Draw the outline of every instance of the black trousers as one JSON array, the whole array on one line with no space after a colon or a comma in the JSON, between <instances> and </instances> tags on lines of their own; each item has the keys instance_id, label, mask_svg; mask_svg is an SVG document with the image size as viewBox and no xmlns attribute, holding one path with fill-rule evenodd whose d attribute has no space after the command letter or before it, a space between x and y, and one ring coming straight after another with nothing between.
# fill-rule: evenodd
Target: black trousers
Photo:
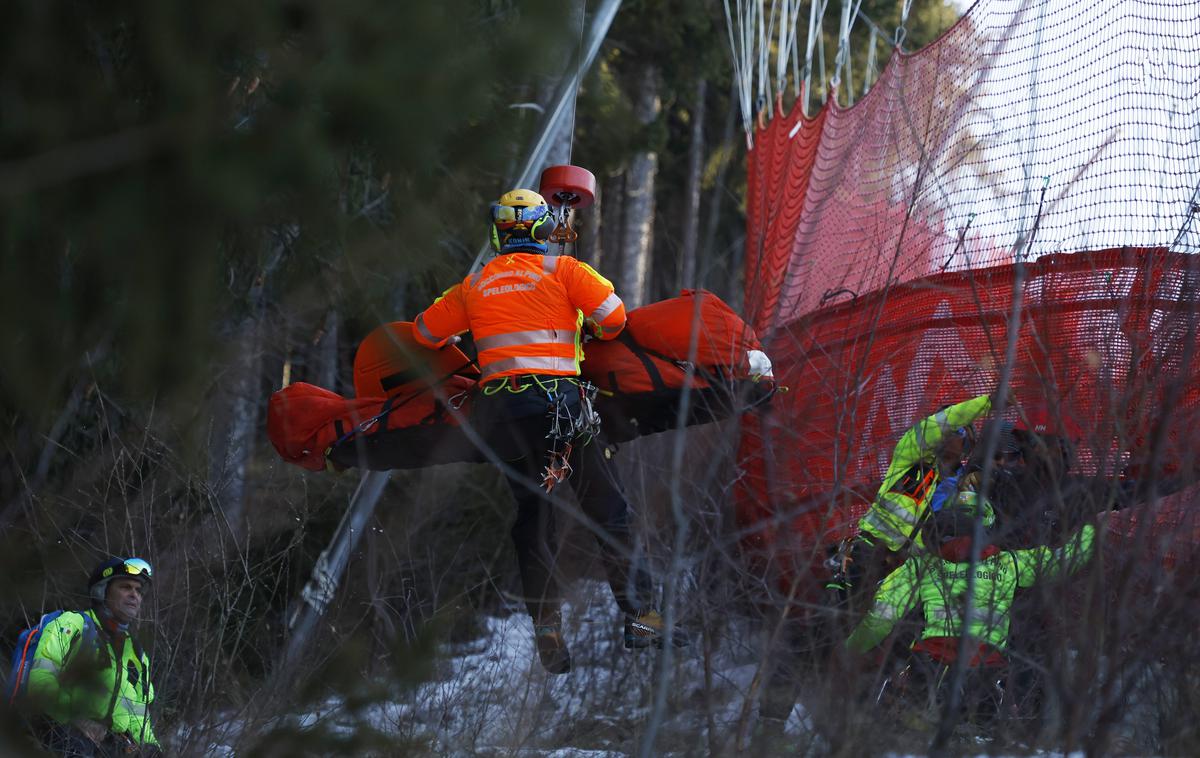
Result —
<instances>
[{"instance_id":1,"label":"black trousers","mask_svg":"<svg viewBox=\"0 0 1200 758\"><path fill-rule=\"evenodd\" d=\"M561 402L568 413L578 414L580 406L578 385L553 377L540 377L541 386L535 385L516 393L505 387L492 395L482 394L475 401L474 422L492 451L507 465L506 477L517 506L517 515L511 531L528 611L535 620L550 617L559 610L561 599L556 570L557 538L557 513L561 513L560 484L550 496L541 484L554 441L548 437L552 423L549 413L556 402ZM583 445L575 445L569 458L573 470L567 482L574 491L583 514L594 523L594 534L608 581L618 606L627 614L635 614L651 601L651 581L640 561L633 561L634 543L631 533L629 507L614 466L605 456L602 442L595 440ZM517 386L531 384L531 378L518 378Z\"/></svg>"}]
</instances>

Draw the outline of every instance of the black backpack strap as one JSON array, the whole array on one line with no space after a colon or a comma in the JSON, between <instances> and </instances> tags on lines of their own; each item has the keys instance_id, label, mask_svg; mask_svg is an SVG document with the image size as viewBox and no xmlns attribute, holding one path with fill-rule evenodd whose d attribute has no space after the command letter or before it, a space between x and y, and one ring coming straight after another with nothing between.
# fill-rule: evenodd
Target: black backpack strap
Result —
<instances>
[{"instance_id":1,"label":"black backpack strap","mask_svg":"<svg viewBox=\"0 0 1200 758\"><path fill-rule=\"evenodd\" d=\"M388 397L381 408L380 414L378 414L379 422L379 431L385 431L389 429L389 423L391 418L391 414L394 409L398 395Z\"/></svg>"},{"instance_id":2,"label":"black backpack strap","mask_svg":"<svg viewBox=\"0 0 1200 758\"><path fill-rule=\"evenodd\" d=\"M144 649L135 637L130 634L129 639L133 647L134 652L142 671L141 681L143 696L148 698L150 685L149 662L148 657L145 653Z\"/></svg>"},{"instance_id":3,"label":"black backpack strap","mask_svg":"<svg viewBox=\"0 0 1200 758\"><path fill-rule=\"evenodd\" d=\"M90 639L93 644L99 639L99 628L89 615L84 611L65 611L62 613L75 613L81 617L83 624L79 635L73 637L68 646L67 653L64 655L63 664L64 669L69 664L76 651L76 644Z\"/></svg>"},{"instance_id":4,"label":"black backpack strap","mask_svg":"<svg viewBox=\"0 0 1200 758\"><path fill-rule=\"evenodd\" d=\"M124 658L124 648L126 644L130 645L138 662L142 669L141 676L141 684L144 697L148 697L149 689L149 662L141 646L131 634L124 634L119 647L114 646L109 639L108 647L113 656L114 676L114 684L109 704L103 722L111 731L113 711L123 683L127 675L125 669L122 665Z\"/></svg>"},{"instance_id":5,"label":"black backpack strap","mask_svg":"<svg viewBox=\"0 0 1200 758\"><path fill-rule=\"evenodd\" d=\"M123 660L124 646L129 638L124 636L119 649L113 645L110 638L107 643L107 647L113 656L114 678L113 688L108 706L102 722L111 732L112 726L112 717L125 674L121 664Z\"/></svg>"},{"instance_id":6,"label":"black backpack strap","mask_svg":"<svg viewBox=\"0 0 1200 758\"><path fill-rule=\"evenodd\" d=\"M627 347L642 364L650 379L655 391L666 391L667 387L660 373L649 356L650 352L638 344L629 333L628 330L624 330L615 338Z\"/></svg>"},{"instance_id":7,"label":"black backpack strap","mask_svg":"<svg viewBox=\"0 0 1200 758\"><path fill-rule=\"evenodd\" d=\"M735 380L732 373L725 371L721 366L706 367L698 363L678 359L638 344L629 333L626 329L618 335L617 340L625 344L645 363L647 355L671 364L685 371L691 365L694 375L706 381L714 387L722 385L732 385ZM659 373L648 366L648 371L652 371L652 382ZM656 389L660 388L656 382Z\"/></svg>"},{"instance_id":8,"label":"black backpack strap","mask_svg":"<svg viewBox=\"0 0 1200 758\"><path fill-rule=\"evenodd\" d=\"M139 642L131 634L128 635L128 639L132 646L135 656L137 659L139 664L145 667L147 662L144 651Z\"/></svg>"}]
</instances>

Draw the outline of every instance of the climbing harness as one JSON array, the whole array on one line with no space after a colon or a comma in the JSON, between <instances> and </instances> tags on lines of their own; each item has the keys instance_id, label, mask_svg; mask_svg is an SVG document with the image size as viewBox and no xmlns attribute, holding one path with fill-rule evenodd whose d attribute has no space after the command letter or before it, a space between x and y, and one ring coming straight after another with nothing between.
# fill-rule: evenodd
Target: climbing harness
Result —
<instances>
[{"instance_id":1,"label":"climbing harness","mask_svg":"<svg viewBox=\"0 0 1200 758\"><path fill-rule=\"evenodd\" d=\"M567 396L561 392L550 396L551 404L548 413L551 423L547 437L550 441L547 465L543 473L543 485L548 493L559 483L567 479L573 471L568 459L576 443L588 444L598 435L600 428L600 417L593 404L598 389L589 382L571 382L577 385L580 403L574 414L566 402Z\"/></svg>"},{"instance_id":2,"label":"climbing harness","mask_svg":"<svg viewBox=\"0 0 1200 758\"><path fill-rule=\"evenodd\" d=\"M568 479L573 469L568 461L575 444L589 444L600 432L601 419L593 404L599 389L591 383L572 377L547 378L534 375L507 377L484 384L480 391L488 398L503 392L519 394L529 391L536 391L545 397L548 403L546 415L550 422L546 437L549 441L546 466L542 475L542 485L549 493L559 483ZM578 393L579 404L573 408L567 401L573 391Z\"/></svg>"},{"instance_id":3,"label":"climbing harness","mask_svg":"<svg viewBox=\"0 0 1200 758\"><path fill-rule=\"evenodd\" d=\"M852 551L853 543L855 538L850 537L842 539L835 553L825 561L825 567L831 571L832 577L832 582L841 583L848 583L850 566L853 562Z\"/></svg>"}]
</instances>

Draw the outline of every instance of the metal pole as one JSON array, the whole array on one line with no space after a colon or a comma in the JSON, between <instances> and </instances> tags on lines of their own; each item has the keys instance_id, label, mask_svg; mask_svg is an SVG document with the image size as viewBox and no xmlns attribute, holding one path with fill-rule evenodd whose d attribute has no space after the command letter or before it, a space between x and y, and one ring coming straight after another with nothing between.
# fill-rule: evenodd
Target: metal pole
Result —
<instances>
[{"instance_id":1,"label":"metal pole","mask_svg":"<svg viewBox=\"0 0 1200 758\"><path fill-rule=\"evenodd\" d=\"M350 558L376 506L390 476L390 471L369 471L364 473L337 528L328 548L319 555L309 579L301 593L300 600L295 606L287 623L291 631L282 668L288 672L300 658L318 623L332 599Z\"/></svg>"}]
</instances>

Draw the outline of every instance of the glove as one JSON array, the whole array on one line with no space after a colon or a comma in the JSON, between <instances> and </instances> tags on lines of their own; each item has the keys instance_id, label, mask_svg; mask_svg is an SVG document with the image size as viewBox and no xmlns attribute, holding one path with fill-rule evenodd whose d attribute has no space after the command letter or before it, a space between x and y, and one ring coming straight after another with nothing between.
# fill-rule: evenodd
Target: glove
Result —
<instances>
[{"instance_id":1,"label":"glove","mask_svg":"<svg viewBox=\"0 0 1200 758\"><path fill-rule=\"evenodd\" d=\"M980 474L980 470L974 470L962 477L959 483L959 491L978 491L979 486Z\"/></svg>"},{"instance_id":2,"label":"glove","mask_svg":"<svg viewBox=\"0 0 1200 758\"><path fill-rule=\"evenodd\" d=\"M762 379L773 380L774 378L772 363L767 355L761 351L757 350L748 350L747 355L751 379L756 382Z\"/></svg>"}]
</instances>

